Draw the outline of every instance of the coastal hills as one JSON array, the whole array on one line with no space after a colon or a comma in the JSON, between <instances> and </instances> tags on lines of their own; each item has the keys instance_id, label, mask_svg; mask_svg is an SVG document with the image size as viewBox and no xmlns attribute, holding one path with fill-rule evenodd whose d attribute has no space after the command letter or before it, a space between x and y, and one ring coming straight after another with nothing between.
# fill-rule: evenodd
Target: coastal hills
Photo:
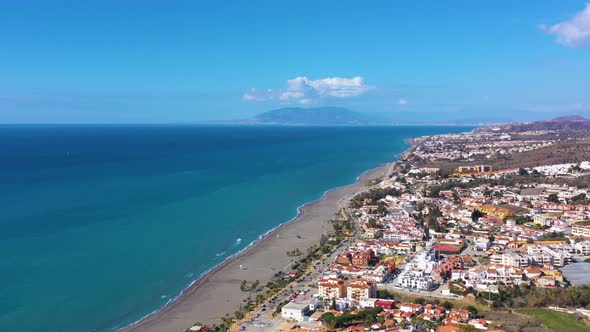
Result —
<instances>
[{"instance_id":1,"label":"coastal hills","mask_svg":"<svg viewBox=\"0 0 590 332\"><path fill-rule=\"evenodd\" d=\"M575 115L567 115L548 120L520 122L520 117L529 118L528 114L515 115L510 118L494 117L487 117L483 115L474 116L472 112L464 111L459 112L433 111L398 112L383 113L373 112L358 112L347 108L331 106L324 107L286 107L263 112L249 119L239 120L231 123L249 124L307 126L344 126L367 125L405 125L410 124L455 125L492 126L484 130L489 130L495 126L505 130L521 132L540 130L566 130L571 131L590 130L590 119ZM430 119L426 123L424 119Z\"/></svg>"},{"instance_id":2,"label":"coastal hills","mask_svg":"<svg viewBox=\"0 0 590 332\"><path fill-rule=\"evenodd\" d=\"M324 107L314 107L310 108L296 107L289 107L271 110L262 113L250 119L239 121L239 123L246 124L292 125L313 126L344 126L367 125L398 125L433 124L452 125L456 124L465 125L469 125L485 123L490 123L485 120L482 122L462 113L452 114L437 111L427 112L393 112L389 113L367 112L359 112L341 107L328 106ZM432 119L426 124L423 119Z\"/></svg>"},{"instance_id":3,"label":"coastal hills","mask_svg":"<svg viewBox=\"0 0 590 332\"><path fill-rule=\"evenodd\" d=\"M501 128L516 132L537 131L547 131L551 130L570 131L579 131L590 130L590 120L581 116L575 115L571 115L567 116L561 116L549 120L530 122L507 124Z\"/></svg>"},{"instance_id":4,"label":"coastal hills","mask_svg":"<svg viewBox=\"0 0 590 332\"><path fill-rule=\"evenodd\" d=\"M272 110L257 115L251 122L265 124L301 125L357 125L368 124L377 121L370 116L356 112L346 108L336 107L323 107L311 108L290 107Z\"/></svg>"}]
</instances>

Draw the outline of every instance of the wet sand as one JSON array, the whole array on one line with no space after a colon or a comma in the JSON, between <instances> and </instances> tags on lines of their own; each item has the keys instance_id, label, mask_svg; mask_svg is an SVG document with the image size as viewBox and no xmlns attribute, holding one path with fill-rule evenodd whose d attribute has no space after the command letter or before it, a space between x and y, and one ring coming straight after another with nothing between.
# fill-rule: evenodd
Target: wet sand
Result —
<instances>
[{"instance_id":1,"label":"wet sand","mask_svg":"<svg viewBox=\"0 0 590 332\"><path fill-rule=\"evenodd\" d=\"M290 259L285 252L298 248L304 253L308 247L318 243L322 234L331 231L331 226L328 222L353 195L364 188L366 181L385 175L392 164L387 164L364 173L354 184L334 189L326 193L322 199L308 204L301 208L300 215L292 221L278 228L239 254L229 259L211 271L185 291L181 297L160 311L148 317L136 324L123 329L126 332L180 332L190 327L196 322L213 323L220 322L220 318L237 310L244 299L248 297L248 293L240 291L240 284L242 280L254 281L259 280L261 285L265 284L279 271L290 271Z\"/></svg>"}]
</instances>

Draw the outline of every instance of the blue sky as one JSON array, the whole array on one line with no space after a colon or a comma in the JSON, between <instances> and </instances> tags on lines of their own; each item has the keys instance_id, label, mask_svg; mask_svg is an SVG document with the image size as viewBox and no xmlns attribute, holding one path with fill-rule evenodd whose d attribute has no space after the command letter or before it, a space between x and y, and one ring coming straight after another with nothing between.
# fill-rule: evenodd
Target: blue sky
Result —
<instances>
[{"instance_id":1,"label":"blue sky","mask_svg":"<svg viewBox=\"0 0 590 332\"><path fill-rule=\"evenodd\" d=\"M179 1L121 0L49 1L5 0L0 5L0 123L182 123L249 118L260 112L284 106L344 106L355 110L419 121L424 118L443 121L461 114L469 114L474 120L546 118L563 114L590 115L590 7L585 0L452 1Z\"/></svg>"}]
</instances>

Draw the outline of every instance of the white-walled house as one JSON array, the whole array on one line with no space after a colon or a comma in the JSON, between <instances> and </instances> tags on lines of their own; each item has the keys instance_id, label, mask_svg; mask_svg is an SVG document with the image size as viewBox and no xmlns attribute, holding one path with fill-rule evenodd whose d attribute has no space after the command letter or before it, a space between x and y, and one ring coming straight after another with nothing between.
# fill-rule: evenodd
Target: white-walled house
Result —
<instances>
[{"instance_id":1,"label":"white-walled house","mask_svg":"<svg viewBox=\"0 0 590 332\"><path fill-rule=\"evenodd\" d=\"M304 321L305 317L309 310L309 304L305 303L296 303L292 301L282 307L281 312L281 318L294 321L300 321L298 322Z\"/></svg>"}]
</instances>

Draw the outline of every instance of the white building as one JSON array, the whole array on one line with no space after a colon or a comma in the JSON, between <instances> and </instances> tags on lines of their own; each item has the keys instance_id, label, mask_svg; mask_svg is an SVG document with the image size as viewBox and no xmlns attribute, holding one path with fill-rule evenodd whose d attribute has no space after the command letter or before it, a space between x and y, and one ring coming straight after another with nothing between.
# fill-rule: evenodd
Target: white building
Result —
<instances>
[{"instance_id":1,"label":"white building","mask_svg":"<svg viewBox=\"0 0 590 332\"><path fill-rule=\"evenodd\" d=\"M507 254L498 254L492 255L490 263L494 265L500 265L516 267L523 267L529 265L529 259L527 256L515 253L511 253Z\"/></svg>"},{"instance_id":2,"label":"white building","mask_svg":"<svg viewBox=\"0 0 590 332\"><path fill-rule=\"evenodd\" d=\"M538 214L534 215L533 220L534 224L540 225L543 226L551 226L557 219L556 217L548 214Z\"/></svg>"},{"instance_id":3,"label":"white building","mask_svg":"<svg viewBox=\"0 0 590 332\"><path fill-rule=\"evenodd\" d=\"M435 282L431 275L424 274L424 271L405 271L400 277L400 283L401 287L408 289L429 290L434 289Z\"/></svg>"},{"instance_id":4,"label":"white building","mask_svg":"<svg viewBox=\"0 0 590 332\"><path fill-rule=\"evenodd\" d=\"M590 255L590 241L586 240L575 244L574 247L575 251L580 254L585 255L585 256Z\"/></svg>"},{"instance_id":5,"label":"white building","mask_svg":"<svg viewBox=\"0 0 590 332\"><path fill-rule=\"evenodd\" d=\"M480 330L487 330L490 322L484 319L472 319L469 321L469 325L471 325Z\"/></svg>"},{"instance_id":6,"label":"white building","mask_svg":"<svg viewBox=\"0 0 590 332\"><path fill-rule=\"evenodd\" d=\"M485 251L489 249L491 244L490 240L486 237L477 237L475 240L475 244L474 246L475 250L480 251Z\"/></svg>"},{"instance_id":7,"label":"white building","mask_svg":"<svg viewBox=\"0 0 590 332\"><path fill-rule=\"evenodd\" d=\"M367 298L365 299L361 299L359 302L359 306L362 308L371 308L375 307L375 302L378 300L374 298Z\"/></svg>"},{"instance_id":8,"label":"white building","mask_svg":"<svg viewBox=\"0 0 590 332\"><path fill-rule=\"evenodd\" d=\"M573 223L575 224L572 224L572 235L577 236L586 237L590 237L590 225L577 223Z\"/></svg>"},{"instance_id":9,"label":"white building","mask_svg":"<svg viewBox=\"0 0 590 332\"><path fill-rule=\"evenodd\" d=\"M565 265L571 263L572 259L572 255L566 250L571 250L571 248L568 244L567 248L563 246L561 247L554 247L554 248L542 245L536 245L527 247L527 253L529 254L531 262L537 265L543 265L548 264L560 267Z\"/></svg>"},{"instance_id":10,"label":"white building","mask_svg":"<svg viewBox=\"0 0 590 332\"><path fill-rule=\"evenodd\" d=\"M281 317L288 320L301 322L304 321L305 317L309 310L309 304L305 303L296 303L292 301L282 307L281 312Z\"/></svg>"},{"instance_id":11,"label":"white building","mask_svg":"<svg viewBox=\"0 0 590 332\"><path fill-rule=\"evenodd\" d=\"M343 299L336 299L335 302L335 309L342 312L351 307L354 305L353 301L345 298L341 298Z\"/></svg>"}]
</instances>

